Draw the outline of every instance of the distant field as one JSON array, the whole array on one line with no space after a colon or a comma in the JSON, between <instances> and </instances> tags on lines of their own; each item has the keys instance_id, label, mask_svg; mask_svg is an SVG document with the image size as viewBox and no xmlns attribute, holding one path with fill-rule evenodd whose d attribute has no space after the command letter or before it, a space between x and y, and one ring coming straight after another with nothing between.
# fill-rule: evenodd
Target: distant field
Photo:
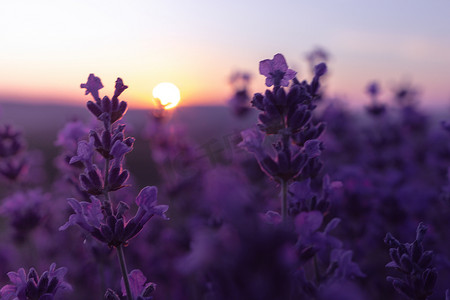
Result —
<instances>
[{"instance_id":1,"label":"distant field","mask_svg":"<svg viewBox=\"0 0 450 300\"><path fill-rule=\"evenodd\" d=\"M39 150L44 154L45 166L51 179L56 175L53 165L53 158L57 155L59 150L54 144L59 130L64 127L67 121L78 119L87 122L94 119L86 108L76 106L40 105L9 103L0 103L0 126L10 124L23 132L30 150ZM244 129L256 123L256 112L242 120L236 119L227 107L213 106L209 107L179 107L173 114L170 124L182 124L189 138L200 146L213 140L221 141L227 135ZM127 134L136 137L135 150L127 158L130 171L136 176L139 184L152 184L148 180L148 175L153 166L149 155L147 142L142 138L150 116L150 110L136 110L130 109L123 121L128 124Z\"/></svg>"}]
</instances>

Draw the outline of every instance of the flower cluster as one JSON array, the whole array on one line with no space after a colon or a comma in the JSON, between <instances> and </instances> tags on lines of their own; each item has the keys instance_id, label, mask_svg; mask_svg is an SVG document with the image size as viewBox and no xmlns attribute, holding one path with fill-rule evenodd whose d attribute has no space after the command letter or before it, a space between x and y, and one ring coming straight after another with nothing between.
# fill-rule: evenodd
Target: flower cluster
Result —
<instances>
[{"instance_id":1,"label":"flower cluster","mask_svg":"<svg viewBox=\"0 0 450 300\"><path fill-rule=\"evenodd\" d=\"M168 209L168 205L156 205L157 191L156 187L144 187L135 200L139 208L135 216L127 221L124 214L130 207L122 201L118 203L117 208L113 211L102 206L100 200L94 196L90 197L91 202L78 202L75 198L68 199L69 204L76 213L71 215L68 222L61 226L59 230L64 230L73 225L78 225L87 232L100 241L107 244L112 247L116 247L120 245L127 245L129 240L139 233L152 216L158 215L166 219L165 213ZM106 214L101 209L108 210Z\"/></svg>"},{"instance_id":2,"label":"flower cluster","mask_svg":"<svg viewBox=\"0 0 450 300\"><path fill-rule=\"evenodd\" d=\"M55 295L61 291L67 290L71 290L71 285L64 281L64 277L67 272L67 269L63 267L56 269L56 264L52 263L48 271L45 271L40 277L34 268L30 268L27 274L24 268L20 268L17 272L10 272L7 274L12 284L6 285L0 290L0 300L50 300L54 299Z\"/></svg>"},{"instance_id":3,"label":"flower cluster","mask_svg":"<svg viewBox=\"0 0 450 300\"><path fill-rule=\"evenodd\" d=\"M389 233L385 236L385 242L390 248L389 252L392 260L385 266L400 271L401 277L396 277L388 276L387 280L391 282L396 291L407 298L415 300L426 299L432 294L437 278L437 272L432 263L433 255L433 251L424 251L422 243L426 232L428 228L421 222L417 228L416 238L413 243L401 243Z\"/></svg>"},{"instance_id":4,"label":"flower cluster","mask_svg":"<svg viewBox=\"0 0 450 300\"><path fill-rule=\"evenodd\" d=\"M86 89L86 94L91 94L96 102L88 101L87 106L91 113L104 124L101 133L91 129L88 141L82 140L78 142L77 154L70 159L69 164L82 164L85 168L84 173L79 175L79 182L81 189L90 194L89 201L79 201L73 198L67 199L74 212L67 222L58 229L64 230L73 225L77 225L97 240L117 249L123 279L125 284L127 299L131 300L142 299L148 299L147 292L140 298L136 295L131 295L130 280L126 270L126 265L123 247L128 245L128 241L137 235L153 215L158 215L166 219L165 213L168 209L168 205L156 205L157 199L157 188L148 186L142 189L135 201L138 207L136 214L128 220L124 216L129 207L124 201L119 201L115 207L109 193L124 188L129 172L123 169L124 156L133 149L134 138L124 136L125 125L116 123L126 113L127 103L118 99L121 94L127 87L119 77L116 82L114 95L111 101L106 95L101 101L98 92L103 86L100 79L94 75L90 74L87 83L80 86ZM94 157L97 152L101 158Z\"/></svg>"},{"instance_id":5,"label":"flower cluster","mask_svg":"<svg viewBox=\"0 0 450 300\"><path fill-rule=\"evenodd\" d=\"M19 131L15 131L11 126L7 125L0 129L0 174L5 178L11 181L16 181L26 171L27 167L27 161L25 157L23 157L22 153L25 149L25 145L23 140L22 135Z\"/></svg>"},{"instance_id":6,"label":"flower cluster","mask_svg":"<svg viewBox=\"0 0 450 300\"><path fill-rule=\"evenodd\" d=\"M266 83L268 87L274 85L273 91L267 89L264 95L256 93L252 101L253 106L260 110L258 129L250 129L242 132L243 141L239 145L255 155L263 171L282 185L282 198L281 210L284 219L287 214L288 204L286 200L286 187L293 181L299 181L317 176L322 167L319 157L322 149L322 144L318 139L325 129L325 123L314 124L312 120L312 113L315 108L314 101L318 95L320 85L319 80L327 71L326 65L322 62L315 67L315 75L310 85L306 81L300 82L295 78L296 72L288 68L285 58L282 54L276 54L272 60L268 59L260 62L260 73L266 77ZM270 152L264 148L263 141L270 135L276 135L276 140ZM292 79L292 84L287 94L283 87L287 87ZM270 154L275 151L275 158Z\"/></svg>"}]
</instances>

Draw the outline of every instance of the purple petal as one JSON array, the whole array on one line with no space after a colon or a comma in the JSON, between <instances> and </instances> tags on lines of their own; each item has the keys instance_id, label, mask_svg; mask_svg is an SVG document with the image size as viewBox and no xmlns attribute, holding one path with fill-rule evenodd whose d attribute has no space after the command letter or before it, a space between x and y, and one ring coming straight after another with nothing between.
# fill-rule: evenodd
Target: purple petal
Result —
<instances>
[{"instance_id":1,"label":"purple petal","mask_svg":"<svg viewBox=\"0 0 450 300\"><path fill-rule=\"evenodd\" d=\"M7 275L12 283L15 285L19 286L19 285L27 283L26 282L26 273L23 267L18 270L18 272L8 272Z\"/></svg>"},{"instance_id":2,"label":"purple petal","mask_svg":"<svg viewBox=\"0 0 450 300\"><path fill-rule=\"evenodd\" d=\"M165 214L167 211L169 207L168 205L158 205L153 207L153 212L154 214L159 216L167 220L169 219Z\"/></svg>"},{"instance_id":3,"label":"purple petal","mask_svg":"<svg viewBox=\"0 0 450 300\"><path fill-rule=\"evenodd\" d=\"M130 283L130 287L133 298L137 298L142 292L145 286L146 281L147 279L140 270L136 269L134 270L133 270L129 273L128 278ZM121 283L121 287L123 295L123 296L127 296L125 286L122 277Z\"/></svg>"},{"instance_id":4,"label":"purple petal","mask_svg":"<svg viewBox=\"0 0 450 300\"><path fill-rule=\"evenodd\" d=\"M275 55L273 59L273 70L280 70L278 71L286 72L288 69L288 67L285 59L283 55L279 53Z\"/></svg>"},{"instance_id":5,"label":"purple petal","mask_svg":"<svg viewBox=\"0 0 450 300\"><path fill-rule=\"evenodd\" d=\"M265 83L267 87L271 87L274 83L273 77L271 76L269 77L267 77L265 81Z\"/></svg>"},{"instance_id":6,"label":"purple petal","mask_svg":"<svg viewBox=\"0 0 450 300\"><path fill-rule=\"evenodd\" d=\"M321 225L323 221L323 216L320 212L316 211L313 211L309 212L303 212L298 215L295 220L295 225L297 232L301 235L307 235L317 230Z\"/></svg>"},{"instance_id":7,"label":"purple petal","mask_svg":"<svg viewBox=\"0 0 450 300\"><path fill-rule=\"evenodd\" d=\"M272 62L272 60L268 59L261 61L259 65L259 70L260 74L265 76L269 76L269 73L273 71Z\"/></svg>"},{"instance_id":8,"label":"purple petal","mask_svg":"<svg viewBox=\"0 0 450 300\"><path fill-rule=\"evenodd\" d=\"M305 153L307 154L308 158L313 158L317 157L321 154L322 142L318 140L309 140L305 142Z\"/></svg>"},{"instance_id":9,"label":"purple petal","mask_svg":"<svg viewBox=\"0 0 450 300\"><path fill-rule=\"evenodd\" d=\"M132 147L127 146L126 144L118 140L117 140L112 147L110 152L113 157L120 160L122 159L124 155L132 150Z\"/></svg>"},{"instance_id":10,"label":"purple petal","mask_svg":"<svg viewBox=\"0 0 450 300\"><path fill-rule=\"evenodd\" d=\"M294 79L297 73L297 72L291 69L288 69L285 74L284 77L285 78L283 79L290 80Z\"/></svg>"},{"instance_id":11,"label":"purple petal","mask_svg":"<svg viewBox=\"0 0 450 300\"><path fill-rule=\"evenodd\" d=\"M136 204L143 209L148 212L151 212L156 203L157 199L157 188L154 186L148 186L144 188L140 191L140 192L136 199Z\"/></svg>"}]
</instances>

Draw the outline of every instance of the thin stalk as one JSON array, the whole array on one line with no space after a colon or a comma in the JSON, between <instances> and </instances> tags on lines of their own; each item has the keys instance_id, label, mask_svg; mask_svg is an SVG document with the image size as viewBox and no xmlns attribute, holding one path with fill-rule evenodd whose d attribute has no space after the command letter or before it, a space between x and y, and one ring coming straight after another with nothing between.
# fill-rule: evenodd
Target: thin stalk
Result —
<instances>
[{"instance_id":1,"label":"thin stalk","mask_svg":"<svg viewBox=\"0 0 450 300\"><path fill-rule=\"evenodd\" d=\"M286 180L282 180L281 183L281 210L282 220L285 221L287 220L288 214L287 194L287 187L288 185Z\"/></svg>"},{"instance_id":2,"label":"thin stalk","mask_svg":"<svg viewBox=\"0 0 450 300\"><path fill-rule=\"evenodd\" d=\"M126 265L125 258L123 250L123 245L120 245L116 247L117 251L117 252L120 264L122 275L124 281L125 289L126 287L127 299L129 300L133 300L133 296L132 295L129 281L128 277L128 273Z\"/></svg>"}]
</instances>

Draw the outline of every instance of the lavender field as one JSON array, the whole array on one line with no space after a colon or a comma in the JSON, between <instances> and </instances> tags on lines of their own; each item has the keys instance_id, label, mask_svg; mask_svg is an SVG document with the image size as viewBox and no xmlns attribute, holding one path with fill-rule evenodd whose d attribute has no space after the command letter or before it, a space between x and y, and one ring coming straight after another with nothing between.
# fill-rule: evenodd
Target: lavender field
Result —
<instances>
[{"instance_id":1,"label":"lavender field","mask_svg":"<svg viewBox=\"0 0 450 300\"><path fill-rule=\"evenodd\" d=\"M81 86L80 95L86 92L86 107L3 105L1 109L0 150L0 266L0 300L97 299L119 300L176 299L283 299L415 299L450 299L450 255L448 234L450 223L450 112L429 113L421 107L420 96L412 85L398 85L388 97L377 82L367 82L364 109L357 111L348 108L343 101L328 96L323 84L327 79L328 68L318 55L311 78L303 78L288 66L283 55L279 53L258 63L260 75L253 79L264 81L267 89L250 96L248 89L249 75L237 72L233 77L235 92L227 107L188 107L166 110L163 105L152 110L136 110L128 106L126 78L106 83L92 73ZM103 95L103 85L115 87L113 95Z\"/></svg>"}]
</instances>

